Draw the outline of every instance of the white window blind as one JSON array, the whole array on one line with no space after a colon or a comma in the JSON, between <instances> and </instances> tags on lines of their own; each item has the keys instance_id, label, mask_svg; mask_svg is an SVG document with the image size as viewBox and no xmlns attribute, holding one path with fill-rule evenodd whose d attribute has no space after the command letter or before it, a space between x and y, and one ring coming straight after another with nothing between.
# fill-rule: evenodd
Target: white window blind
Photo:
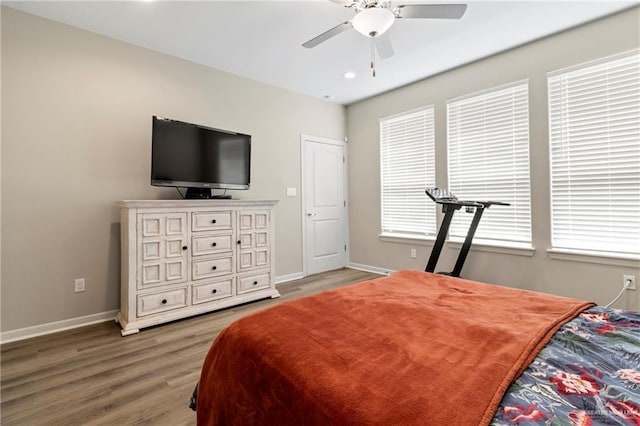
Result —
<instances>
[{"instance_id":1,"label":"white window blind","mask_svg":"<svg viewBox=\"0 0 640 426\"><path fill-rule=\"evenodd\" d=\"M425 195L425 188L435 186L435 160L434 109L432 105L424 108L393 116L382 118L380 122L381 188L381 225L383 233L391 233L425 235L435 235L436 229L435 204Z\"/></svg>"},{"instance_id":2,"label":"white window blind","mask_svg":"<svg viewBox=\"0 0 640 426\"><path fill-rule=\"evenodd\" d=\"M501 246L531 246L531 228L529 146L528 81L524 81L447 101L447 122L449 191L460 199L509 202L511 206L491 206L484 214L476 234L476 241ZM473 215L461 211L455 214L450 229L450 237L453 241L465 238Z\"/></svg>"},{"instance_id":3,"label":"white window blind","mask_svg":"<svg viewBox=\"0 0 640 426\"><path fill-rule=\"evenodd\" d=\"M635 51L569 69L548 73L552 220L552 248L604 252L614 255L640 255L640 53Z\"/></svg>"}]
</instances>

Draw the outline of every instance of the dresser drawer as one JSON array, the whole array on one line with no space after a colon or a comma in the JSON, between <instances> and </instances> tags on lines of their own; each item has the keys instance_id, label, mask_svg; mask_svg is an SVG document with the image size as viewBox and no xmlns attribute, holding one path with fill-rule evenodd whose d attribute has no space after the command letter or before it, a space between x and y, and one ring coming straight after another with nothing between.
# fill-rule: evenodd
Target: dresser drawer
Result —
<instances>
[{"instance_id":1,"label":"dresser drawer","mask_svg":"<svg viewBox=\"0 0 640 426\"><path fill-rule=\"evenodd\" d=\"M230 234L202 235L194 235L192 238L192 254L195 256L216 254L231 251L233 246L232 241L232 235Z\"/></svg>"},{"instance_id":2,"label":"dresser drawer","mask_svg":"<svg viewBox=\"0 0 640 426\"><path fill-rule=\"evenodd\" d=\"M233 264L231 254L229 256L196 260L192 260L192 279L197 280L212 277L233 273Z\"/></svg>"},{"instance_id":3,"label":"dresser drawer","mask_svg":"<svg viewBox=\"0 0 640 426\"><path fill-rule=\"evenodd\" d=\"M263 274L250 275L252 276L239 277L237 280L237 294L240 294L267 288L270 286L270 273L261 273Z\"/></svg>"},{"instance_id":4,"label":"dresser drawer","mask_svg":"<svg viewBox=\"0 0 640 426\"><path fill-rule=\"evenodd\" d=\"M232 295L232 290L233 280L232 278L222 281L218 281L211 283L207 283L193 286L192 295L192 303L197 304L229 297Z\"/></svg>"},{"instance_id":5,"label":"dresser drawer","mask_svg":"<svg viewBox=\"0 0 640 426\"><path fill-rule=\"evenodd\" d=\"M137 314L139 317L147 315L154 314L171 310L186 307L188 303L187 296L187 288L179 288L175 289L151 294L139 295L137 299Z\"/></svg>"},{"instance_id":6,"label":"dresser drawer","mask_svg":"<svg viewBox=\"0 0 640 426\"><path fill-rule=\"evenodd\" d=\"M197 232L200 231L225 230L230 230L232 227L232 215L231 211L218 211L214 212L192 212L192 230Z\"/></svg>"}]
</instances>

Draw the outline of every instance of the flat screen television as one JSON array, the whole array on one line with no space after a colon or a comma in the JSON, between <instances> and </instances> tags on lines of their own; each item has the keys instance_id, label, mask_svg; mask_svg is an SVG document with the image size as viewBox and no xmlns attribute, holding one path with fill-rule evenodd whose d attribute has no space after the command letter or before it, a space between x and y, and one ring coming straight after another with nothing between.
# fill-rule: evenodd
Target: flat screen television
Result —
<instances>
[{"instance_id":1,"label":"flat screen television","mask_svg":"<svg viewBox=\"0 0 640 426\"><path fill-rule=\"evenodd\" d=\"M244 134L153 116L152 143L151 185L188 188L184 198L230 198L230 196L212 195L211 189L250 189L251 136Z\"/></svg>"}]
</instances>

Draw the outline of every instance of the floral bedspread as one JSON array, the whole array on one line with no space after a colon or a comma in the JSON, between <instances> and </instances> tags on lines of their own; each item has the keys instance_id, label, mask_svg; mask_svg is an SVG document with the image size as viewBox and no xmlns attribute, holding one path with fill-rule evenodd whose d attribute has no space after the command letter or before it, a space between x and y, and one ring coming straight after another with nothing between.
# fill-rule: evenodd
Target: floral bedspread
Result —
<instances>
[{"instance_id":1,"label":"floral bedspread","mask_svg":"<svg viewBox=\"0 0 640 426\"><path fill-rule=\"evenodd\" d=\"M491 424L500 426L517 424L522 425L633 425L640 426L640 314L596 306L584 311L561 328L528 368L510 387L504 397Z\"/></svg>"}]
</instances>

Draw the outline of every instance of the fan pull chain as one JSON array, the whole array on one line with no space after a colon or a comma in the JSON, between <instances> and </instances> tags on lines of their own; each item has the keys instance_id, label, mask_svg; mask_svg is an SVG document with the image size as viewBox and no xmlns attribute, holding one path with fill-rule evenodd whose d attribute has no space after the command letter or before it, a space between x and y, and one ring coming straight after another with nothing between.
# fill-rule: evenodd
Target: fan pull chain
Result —
<instances>
[{"instance_id":1,"label":"fan pull chain","mask_svg":"<svg viewBox=\"0 0 640 426\"><path fill-rule=\"evenodd\" d=\"M371 58L370 67L372 70L372 76L374 77L376 76L375 67L375 39L374 37L370 37L371 39Z\"/></svg>"}]
</instances>

